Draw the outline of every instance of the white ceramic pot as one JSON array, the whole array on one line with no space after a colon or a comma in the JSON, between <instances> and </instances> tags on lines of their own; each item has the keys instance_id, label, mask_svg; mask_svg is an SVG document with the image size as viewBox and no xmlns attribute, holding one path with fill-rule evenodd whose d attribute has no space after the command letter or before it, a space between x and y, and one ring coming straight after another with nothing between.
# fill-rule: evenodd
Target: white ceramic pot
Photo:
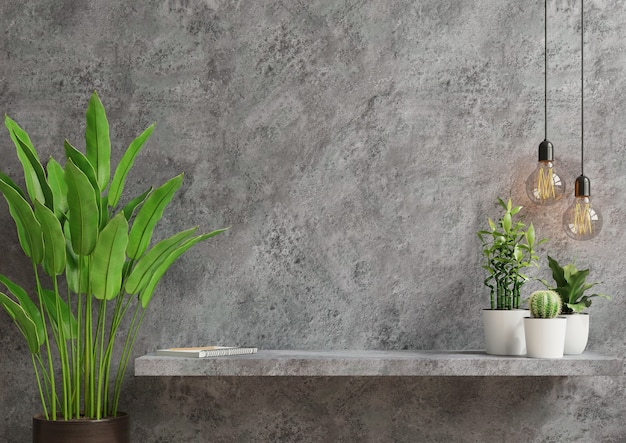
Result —
<instances>
[{"instance_id":1,"label":"white ceramic pot","mask_svg":"<svg viewBox=\"0 0 626 443\"><path fill-rule=\"evenodd\" d=\"M581 354L585 349L588 341L589 329L589 315L585 313L583 314L570 314L564 315L567 321L564 354L574 355Z\"/></svg>"},{"instance_id":2,"label":"white ceramic pot","mask_svg":"<svg viewBox=\"0 0 626 443\"><path fill-rule=\"evenodd\" d=\"M486 350L487 354L498 355L525 355L527 351L524 332L524 324L523 319L531 314L529 310L520 309L506 310L497 310L485 309L483 312L483 322Z\"/></svg>"},{"instance_id":3,"label":"white ceramic pot","mask_svg":"<svg viewBox=\"0 0 626 443\"><path fill-rule=\"evenodd\" d=\"M527 356L534 358L560 358L564 356L565 337L567 322L565 318L561 317L549 319L537 318L531 318L529 317L524 319L524 327L527 350Z\"/></svg>"}]
</instances>

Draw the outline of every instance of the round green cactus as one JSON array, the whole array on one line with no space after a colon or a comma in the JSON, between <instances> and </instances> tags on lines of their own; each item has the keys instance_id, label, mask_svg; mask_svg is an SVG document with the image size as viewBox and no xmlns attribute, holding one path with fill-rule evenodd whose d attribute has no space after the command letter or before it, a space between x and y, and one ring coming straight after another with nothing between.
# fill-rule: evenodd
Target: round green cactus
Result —
<instances>
[{"instance_id":1,"label":"round green cactus","mask_svg":"<svg viewBox=\"0 0 626 443\"><path fill-rule=\"evenodd\" d=\"M555 318L561 313L562 307L562 302L560 296L555 291L549 290L539 290L532 293L529 300L529 306L532 317L539 318Z\"/></svg>"}]
</instances>

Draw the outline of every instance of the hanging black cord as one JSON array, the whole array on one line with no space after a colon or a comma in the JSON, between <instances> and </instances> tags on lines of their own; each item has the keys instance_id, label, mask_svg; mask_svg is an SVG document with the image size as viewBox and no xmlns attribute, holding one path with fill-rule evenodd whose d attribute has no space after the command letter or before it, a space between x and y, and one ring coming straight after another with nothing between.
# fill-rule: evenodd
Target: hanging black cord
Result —
<instances>
[{"instance_id":1,"label":"hanging black cord","mask_svg":"<svg viewBox=\"0 0 626 443\"><path fill-rule=\"evenodd\" d=\"M580 15L581 19L581 175L584 175L584 9L583 0L581 0L581 11Z\"/></svg>"},{"instance_id":2,"label":"hanging black cord","mask_svg":"<svg viewBox=\"0 0 626 443\"><path fill-rule=\"evenodd\" d=\"M543 64L544 68L543 75L543 101L545 121L545 140L549 139L548 138L548 0L545 0L543 5L544 27L543 54Z\"/></svg>"}]
</instances>

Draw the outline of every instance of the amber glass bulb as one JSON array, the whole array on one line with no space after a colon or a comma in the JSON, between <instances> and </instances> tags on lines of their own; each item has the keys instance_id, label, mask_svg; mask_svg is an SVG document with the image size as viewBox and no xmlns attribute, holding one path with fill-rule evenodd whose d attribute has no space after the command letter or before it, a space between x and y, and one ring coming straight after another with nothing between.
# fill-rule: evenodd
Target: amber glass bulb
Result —
<instances>
[{"instance_id":1,"label":"amber glass bulb","mask_svg":"<svg viewBox=\"0 0 626 443\"><path fill-rule=\"evenodd\" d=\"M582 175L576 179L576 186L574 202L568 207L563 216L563 228L568 236L575 240L588 240L597 236L602 229L603 219L601 214L596 206L592 204L590 196L590 183L587 177Z\"/></svg>"},{"instance_id":2,"label":"amber glass bulb","mask_svg":"<svg viewBox=\"0 0 626 443\"><path fill-rule=\"evenodd\" d=\"M561 199L565 192L565 183L555 170L553 162L549 161L540 161L536 168L526 181L526 191L528 196L532 202L538 205L552 205Z\"/></svg>"},{"instance_id":3,"label":"amber glass bulb","mask_svg":"<svg viewBox=\"0 0 626 443\"><path fill-rule=\"evenodd\" d=\"M558 174L555 169L553 155L553 145L549 141L545 140L539 145L539 159L536 169L529 176L526 181L526 192L531 201L535 204L545 206L554 204L562 198L565 192L565 182Z\"/></svg>"}]
</instances>

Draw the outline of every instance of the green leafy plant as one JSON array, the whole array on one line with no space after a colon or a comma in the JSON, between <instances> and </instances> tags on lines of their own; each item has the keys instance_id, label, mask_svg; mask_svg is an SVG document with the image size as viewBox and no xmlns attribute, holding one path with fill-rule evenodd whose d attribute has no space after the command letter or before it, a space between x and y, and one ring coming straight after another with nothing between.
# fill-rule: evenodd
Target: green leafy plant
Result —
<instances>
[{"instance_id":1,"label":"green leafy plant","mask_svg":"<svg viewBox=\"0 0 626 443\"><path fill-rule=\"evenodd\" d=\"M533 266L537 267L538 256L534 252L535 240L535 230L532 223L527 227L522 221L514 221L514 218L523 207L513 205L510 198L506 203L498 197L498 204L504 209L504 213L496 223L488 218L489 230L480 230L477 234L482 244L482 251L485 262L483 268L489 273L483 283L490 288L490 303L491 309L518 309L520 305L520 289L529 278L522 272L525 268ZM546 241L542 239L539 243Z\"/></svg>"},{"instance_id":2,"label":"green leafy plant","mask_svg":"<svg viewBox=\"0 0 626 443\"><path fill-rule=\"evenodd\" d=\"M601 282L585 283L590 271L591 270L587 269L578 270L573 262L562 266L553 258L548 255L548 260L549 266L552 272L552 277L556 286L550 285L546 280L541 280L546 287L558 293L563 303L563 314L582 313L586 307L590 307L592 303L592 298L599 297L610 300L610 296L600 293L596 293L585 295L585 292Z\"/></svg>"},{"instance_id":3,"label":"green leafy plant","mask_svg":"<svg viewBox=\"0 0 626 443\"><path fill-rule=\"evenodd\" d=\"M546 319L555 318L561 313L562 303L560 296L555 291L549 290L539 290L532 293L528 301L529 307L532 317L537 318L542 318Z\"/></svg>"},{"instance_id":4,"label":"green leafy plant","mask_svg":"<svg viewBox=\"0 0 626 443\"><path fill-rule=\"evenodd\" d=\"M153 131L154 125L150 126L129 145L111 177L109 127L104 107L95 91L90 98L86 114L85 155L66 141L64 167L51 157L44 168L27 133L6 115L5 122L23 168L26 193L5 174L0 172L0 188L16 226L20 245L32 264L35 290L33 296L6 276L0 274L0 283L6 287L6 293L0 291L0 304L24 336L30 352L44 412L47 419L100 418L117 414L122 383L135 339L158 282L175 260L192 246L224 231L220 229L196 236L197 228L188 229L150 245L156 223L160 220L166 207L182 183L182 174L121 204L121 199L127 176L144 144ZM114 347L119 340L122 345L117 368L112 371ZM129 322L127 329L122 329L123 319Z\"/></svg>"}]
</instances>

